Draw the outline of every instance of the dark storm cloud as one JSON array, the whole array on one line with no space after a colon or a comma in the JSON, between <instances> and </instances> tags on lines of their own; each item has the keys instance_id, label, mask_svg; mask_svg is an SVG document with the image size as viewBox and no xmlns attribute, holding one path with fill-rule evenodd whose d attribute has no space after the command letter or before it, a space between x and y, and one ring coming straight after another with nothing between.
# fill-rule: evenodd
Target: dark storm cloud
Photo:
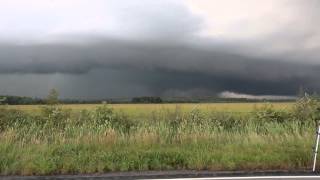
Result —
<instances>
[{"instance_id":1,"label":"dark storm cloud","mask_svg":"<svg viewBox=\"0 0 320 180\"><path fill-rule=\"evenodd\" d=\"M106 83L110 85L115 84L117 81L130 82L143 87L152 95L179 95L181 91L189 91L193 94L213 95L224 90L228 90L253 94L295 94L300 86L307 87L314 90L318 90L320 88L313 82L319 80L318 75L320 71L320 66L308 63L300 63L296 61L290 62L289 59L257 58L249 55L235 54L231 47L213 49L198 47L187 42L183 43L171 42L168 44L150 41L151 42L121 41L104 39L104 42L95 43L84 45L58 44L19 46L8 46L2 45L0 48L0 56L7 60L0 62L0 73L5 74L52 74L56 73L63 74L86 74L90 75L91 71L100 70L106 72L114 70L120 72L108 81L103 78L98 80L97 76L92 76L91 79L97 85L90 85L94 90L94 86L100 88L99 84ZM105 75L100 73L101 78ZM129 86L124 89L130 89ZM81 80L77 83L81 84Z\"/></svg>"},{"instance_id":2,"label":"dark storm cloud","mask_svg":"<svg viewBox=\"0 0 320 180\"><path fill-rule=\"evenodd\" d=\"M80 33L63 34L45 42L17 43L1 42L0 47L0 92L4 92L29 95L38 96L43 96L49 88L58 87L64 97L87 98L135 96L151 95L170 96L196 96L215 95L223 91L231 91L250 94L294 95L301 86L311 91L319 91L320 71L319 53L320 49L320 32L315 27L320 24L315 19L320 17L318 2L294 1L292 6L298 18L260 37L240 39L227 39L212 37L198 36L197 33L202 30L204 24L199 17L189 12L187 8L178 3L151 1L146 1L148 6L130 1L123 7L115 2L114 8L119 34L108 35L96 33L84 35Z\"/></svg>"}]
</instances>

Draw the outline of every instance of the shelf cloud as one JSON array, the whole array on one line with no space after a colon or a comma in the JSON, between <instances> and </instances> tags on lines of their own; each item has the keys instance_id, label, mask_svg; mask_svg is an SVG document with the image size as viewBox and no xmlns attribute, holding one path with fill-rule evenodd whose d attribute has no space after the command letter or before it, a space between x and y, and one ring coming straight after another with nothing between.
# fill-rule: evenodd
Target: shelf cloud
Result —
<instances>
[{"instance_id":1,"label":"shelf cloud","mask_svg":"<svg viewBox=\"0 0 320 180\"><path fill-rule=\"evenodd\" d=\"M13 0L0 2L0 94L12 93L18 95L44 96L50 88L57 88L62 96L68 98L86 98L127 97L148 95L167 96L208 96L225 95L227 91L233 95L252 94L247 97L260 97L259 94L271 94L267 97L291 97L302 87L310 91L319 91L320 55L320 31L318 30L320 14L320 2L315 0L306 1L300 0L275 0L262 2L257 0L234 1L202 0L167 0L161 1L145 0L121 1L109 0L80 0L72 5L73 0L66 2L61 0L51 1L41 1L33 0L28 3Z\"/></svg>"}]
</instances>

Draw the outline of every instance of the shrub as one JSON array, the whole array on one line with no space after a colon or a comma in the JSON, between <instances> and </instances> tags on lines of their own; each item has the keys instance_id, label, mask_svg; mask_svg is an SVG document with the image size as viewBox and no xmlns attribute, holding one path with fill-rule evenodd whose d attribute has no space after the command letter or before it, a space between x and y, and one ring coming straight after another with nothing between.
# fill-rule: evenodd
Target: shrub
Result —
<instances>
[{"instance_id":1,"label":"shrub","mask_svg":"<svg viewBox=\"0 0 320 180\"><path fill-rule=\"evenodd\" d=\"M188 115L187 120L187 124L190 126L200 126L204 124L207 119L206 119L204 114L203 113L199 108L195 108L193 109L192 109Z\"/></svg>"},{"instance_id":2,"label":"shrub","mask_svg":"<svg viewBox=\"0 0 320 180\"><path fill-rule=\"evenodd\" d=\"M307 93L305 96L297 100L292 110L292 117L295 121L299 122L300 125L304 125L318 123L316 122L320 121L320 103L318 98L312 96L308 96Z\"/></svg>"},{"instance_id":3,"label":"shrub","mask_svg":"<svg viewBox=\"0 0 320 180\"><path fill-rule=\"evenodd\" d=\"M100 126L107 127L111 128L113 123L115 119L115 114L113 108L107 105L103 105L103 106L96 108L94 116L94 125L97 127L102 127Z\"/></svg>"},{"instance_id":4,"label":"shrub","mask_svg":"<svg viewBox=\"0 0 320 180\"><path fill-rule=\"evenodd\" d=\"M32 119L32 117L21 111L17 110L11 110L3 108L0 108L0 131L5 131L6 129L14 127L17 128L25 126L30 126Z\"/></svg>"},{"instance_id":5,"label":"shrub","mask_svg":"<svg viewBox=\"0 0 320 180\"><path fill-rule=\"evenodd\" d=\"M49 106L45 106L42 108L41 121L42 121L41 124L45 126L49 129L56 129L63 130L70 119L71 118L71 114L69 109L63 109L58 105L47 105Z\"/></svg>"},{"instance_id":6,"label":"shrub","mask_svg":"<svg viewBox=\"0 0 320 180\"><path fill-rule=\"evenodd\" d=\"M262 124L267 123L273 122L274 123L284 123L290 119L289 115L285 111L275 110L272 105L267 104L267 105L264 106L260 108L257 108L252 112L254 120L258 123Z\"/></svg>"},{"instance_id":7,"label":"shrub","mask_svg":"<svg viewBox=\"0 0 320 180\"><path fill-rule=\"evenodd\" d=\"M239 116L237 116L234 114L226 112L212 112L210 115L210 121L209 119L210 124L209 125L214 128L212 129L216 129L219 131L227 131L229 132L234 131L232 132L236 131L238 132L243 131L246 125L247 121L245 121Z\"/></svg>"},{"instance_id":8,"label":"shrub","mask_svg":"<svg viewBox=\"0 0 320 180\"><path fill-rule=\"evenodd\" d=\"M125 114L121 113L115 113L113 108L111 106L107 105L102 105L104 106L98 107L95 111L94 118L94 123L95 127L102 128L110 128L115 130L121 133L125 133L127 134L133 129L137 126L137 122L136 122L133 120L128 118Z\"/></svg>"}]
</instances>

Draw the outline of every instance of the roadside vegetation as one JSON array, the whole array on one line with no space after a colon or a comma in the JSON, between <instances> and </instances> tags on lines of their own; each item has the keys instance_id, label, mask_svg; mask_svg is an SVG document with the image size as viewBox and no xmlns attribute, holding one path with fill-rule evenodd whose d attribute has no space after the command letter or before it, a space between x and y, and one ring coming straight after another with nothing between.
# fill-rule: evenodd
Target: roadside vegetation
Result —
<instances>
[{"instance_id":1,"label":"roadside vegetation","mask_svg":"<svg viewBox=\"0 0 320 180\"><path fill-rule=\"evenodd\" d=\"M255 108L248 113L236 113L194 108L186 110L178 105L174 108L169 109L163 108L149 112L148 118L141 118L130 116L124 111L117 111L109 105L105 104L90 110L73 111L60 106L57 100L58 92L51 92L48 98L48 105L42 106L38 113L30 113L17 109L0 106L0 175L11 175L15 174L30 175L88 173L98 173L114 171L191 169L200 170L232 170L305 169L310 167L316 124L320 114L319 112L320 102L315 98L307 96L300 98L290 109L280 110L275 108L270 104Z\"/></svg>"}]
</instances>

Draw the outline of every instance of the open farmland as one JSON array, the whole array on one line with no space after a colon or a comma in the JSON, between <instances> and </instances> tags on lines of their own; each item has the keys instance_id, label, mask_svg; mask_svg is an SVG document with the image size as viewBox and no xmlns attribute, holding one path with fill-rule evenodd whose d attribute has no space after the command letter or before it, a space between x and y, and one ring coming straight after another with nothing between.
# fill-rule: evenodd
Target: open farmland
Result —
<instances>
[{"instance_id":1,"label":"open farmland","mask_svg":"<svg viewBox=\"0 0 320 180\"><path fill-rule=\"evenodd\" d=\"M272 107L277 110L281 110L286 111L293 107L294 102L279 102L269 103L257 102L255 103L185 103L179 104L175 103L167 104L111 104L110 106L116 111L120 111L132 117L137 118L141 117L142 118L146 118L150 116L152 112L167 110L173 110L177 107L181 108L184 111L189 111L193 109L200 109L201 111L208 112L216 111L220 112L241 113L247 113L252 111L256 108L259 108L267 105ZM93 110L104 105L101 104L66 104L61 106L62 109L68 109L74 112L85 110ZM39 113L44 105L11 105L6 107L9 109L15 109L30 113Z\"/></svg>"},{"instance_id":2,"label":"open farmland","mask_svg":"<svg viewBox=\"0 0 320 180\"><path fill-rule=\"evenodd\" d=\"M304 98L294 103L255 103L201 104L147 104L103 105L58 105L36 106L0 106L0 175L21 174L25 175L40 174L100 173L113 171L190 169L201 170L230 170L303 169L310 168L315 125L314 115L320 105L316 99Z\"/></svg>"},{"instance_id":3,"label":"open farmland","mask_svg":"<svg viewBox=\"0 0 320 180\"><path fill-rule=\"evenodd\" d=\"M70 174L78 174L80 179L90 179L92 174L113 174L112 179L125 178L121 174L159 173L165 176L173 172L210 172L225 171L242 176L236 172L270 172L274 175L280 172L296 173L307 172L320 173L320 85L320 0L229 0L46 0L0 0L0 177L9 176L39 175L39 180L53 175L53 179L62 179ZM259 176L259 179L272 178Z\"/></svg>"}]
</instances>

